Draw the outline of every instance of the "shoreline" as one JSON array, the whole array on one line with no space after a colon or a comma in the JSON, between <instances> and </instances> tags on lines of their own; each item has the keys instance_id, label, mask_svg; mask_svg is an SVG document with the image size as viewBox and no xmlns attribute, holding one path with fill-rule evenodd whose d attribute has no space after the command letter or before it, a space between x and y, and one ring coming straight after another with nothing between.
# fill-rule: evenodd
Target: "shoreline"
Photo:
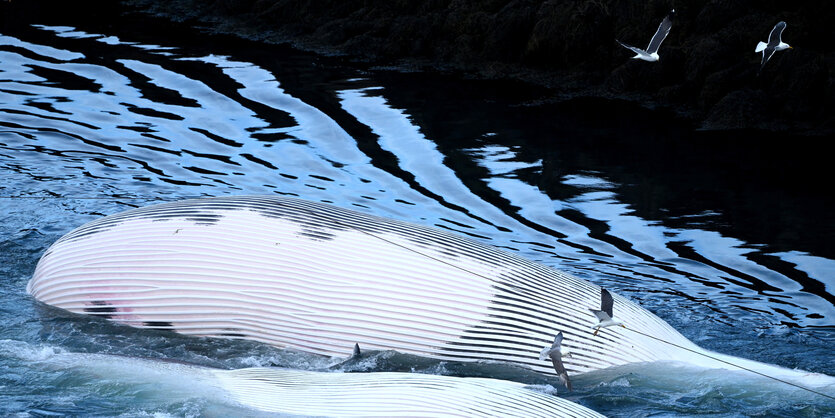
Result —
<instances>
[{"instance_id":1,"label":"shoreline","mask_svg":"<svg viewBox=\"0 0 835 418\"><path fill-rule=\"evenodd\" d=\"M733 6L695 6L679 1L672 32L661 48L661 62L649 63L631 59L632 53L616 44L615 38L639 44L652 33L665 12L661 6L628 6L616 1L584 2L560 1L542 2L523 1L425 2L322 2L266 0L220 0L208 4L190 0L127 0L128 13L141 13L191 25L214 34L232 35L254 41L282 44L324 56L337 56L372 69L439 72L472 79L520 81L549 89L547 101L559 102L585 98L627 101L648 109L663 109L689 121L700 131L768 131L807 136L835 135L835 52L812 32L824 9L835 9L835 3L795 6L787 12L756 5L747 11ZM758 75L760 55L752 52L758 40L766 38L772 25L781 18L790 22L783 38L797 47L776 54ZM714 19L730 25L708 33L699 26ZM570 38L574 43L557 41Z\"/></svg>"},{"instance_id":2,"label":"shoreline","mask_svg":"<svg viewBox=\"0 0 835 418\"><path fill-rule=\"evenodd\" d=\"M801 4L754 3L745 5L678 0L672 30L662 46L660 62L650 63L632 59L632 52L618 45L617 40L642 46L669 10L666 3L637 4L614 0L585 1L563 0L540 1L526 0L415 1L349 0L216 0L208 3L195 0L121 0L79 0L70 4L53 0L0 2L0 21L8 27L16 27L32 17L59 23L68 17L100 27L111 28L114 16L152 17L171 25L174 32L189 28L216 35L287 46L369 70L434 73L468 79L521 82L543 90L542 103L559 103L577 99L597 99L628 102L645 109L670 112L699 131L734 132L749 136L764 132L811 137L835 136L835 45L827 42L831 36L826 18L835 14L835 2L815 0ZM761 55L753 52L757 42L766 39L771 28L780 19L789 23L783 37L794 49L777 52L758 75Z\"/></svg>"}]
</instances>

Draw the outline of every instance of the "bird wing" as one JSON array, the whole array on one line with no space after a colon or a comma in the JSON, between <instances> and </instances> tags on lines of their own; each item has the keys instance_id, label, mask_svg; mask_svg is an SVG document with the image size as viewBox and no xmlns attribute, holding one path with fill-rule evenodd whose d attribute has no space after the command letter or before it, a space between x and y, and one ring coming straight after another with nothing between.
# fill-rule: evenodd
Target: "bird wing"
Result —
<instances>
[{"instance_id":1,"label":"bird wing","mask_svg":"<svg viewBox=\"0 0 835 418\"><path fill-rule=\"evenodd\" d=\"M601 311L605 312L609 317L613 317L613 298L609 291L605 289L601 289Z\"/></svg>"},{"instance_id":2,"label":"bird wing","mask_svg":"<svg viewBox=\"0 0 835 418\"><path fill-rule=\"evenodd\" d=\"M623 43L618 40L617 42L624 47L631 50L637 54L642 55L648 55L647 52L639 48L628 45Z\"/></svg>"},{"instance_id":3,"label":"bird wing","mask_svg":"<svg viewBox=\"0 0 835 418\"><path fill-rule=\"evenodd\" d=\"M599 321L603 321L612 318L606 312L598 310L590 309L591 312L597 317Z\"/></svg>"},{"instance_id":4,"label":"bird wing","mask_svg":"<svg viewBox=\"0 0 835 418\"><path fill-rule=\"evenodd\" d=\"M660 47L662 43L669 33L672 25L672 18L675 12L674 10L663 19L658 28L656 32L653 36L646 50L647 53L652 54L657 52Z\"/></svg>"},{"instance_id":5,"label":"bird wing","mask_svg":"<svg viewBox=\"0 0 835 418\"><path fill-rule=\"evenodd\" d=\"M562 341L564 337L562 331L560 331L555 337L554 342L552 346L552 348L560 347Z\"/></svg>"},{"instance_id":6,"label":"bird wing","mask_svg":"<svg viewBox=\"0 0 835 418\"><path fill-rule=\"evenodd\" d=\"M770 33L768 43L768 47L773 48L781 43L781 36L783 31L786 27L786 22L782 21L776 24Z\"/></svg>"},{"instance_id":7,"label":"bird wing","mask_svg":"<svg viewBox=\"0 0 835 418\"><path fill-rule=\"evenodd\" d=\"M572 387L570 379L561 359L560 353L554 353L550 355L553 366L558 375L569 391L571 391Z\"/></svg>"},{"instance_id":8,"label":"bird wing","mask_svg":"<svg viewBox=\"0 0 835 418\"><path fill-rule=\"evenodd\" d=\"M559 351L563 337L562 331L560 331L555 337L553 344L549 347L547 346L542 349L540 353L540 360L543 360L549 356L552 356L555 351L559 353Z\"/></svg>"},{"instance_id":9,"label":"bird wing","mask_svg":"<svg viewBox=\"0 0 835 418\"><path fill-rule=\"evenodd\" d=\"M764 50L763 51L763 55L761 63L761 69L767 61L771 58L776 51L776 47L770 45Z\"/></svg>"}]
</instances>

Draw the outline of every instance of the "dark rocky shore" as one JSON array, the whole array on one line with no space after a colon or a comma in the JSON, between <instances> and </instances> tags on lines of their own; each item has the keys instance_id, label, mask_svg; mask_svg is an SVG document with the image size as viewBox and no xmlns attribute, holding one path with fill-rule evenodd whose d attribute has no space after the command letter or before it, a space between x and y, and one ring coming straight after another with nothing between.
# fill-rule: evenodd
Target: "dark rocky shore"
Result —
<instances>
[{"instance_id":1,"label":"dark rocky shore","mask_svg":"<svg viewBox=\"0 0 835 418\"><path fill-rule=\"evenodd\" d=\"M708 129L756 129L818 135L835 133L835 52L831 20L835 15L835 2L828 0L787 1L765 0L660 1L608 0L317 0L124 0L121 4L133 12L147 13L212 30L269 42L289 42L300 48L330 55L343 55L375 66L460 72L473 77L518 79L550 88L556 100L580 97L624 98L649 107L667 107ZM632 53L617 44L616 39L644 48L663 17L673 8L677 9L672 31L660 49L661 62L651 63L631 59ZM788 23L783 39L795 48L777 53L759 73L760 54L753 52L758 41L765 41L771 28L781 19ZM89 2L82 1L73 3L77 11Z\"/></svg>"},{"instance_id":2,"label":"dark rocky shore","mask_svg":"<svg viewBox=\"0 0 835 418\"><path fill-rule=\"evenodd\" d=\"M131 0L139 10L209 26L218 31L271 41L289 41L302 48L329 54L345 54L377 65L461 71L472 76L521 79L552 88L556 98L589 97L621 98L673 109L708 129L748 128L823 134L835 133L835 53L831 20L835 15L835 2L828 0L789 1L749 0L680 1L546 0L219 0L212 2L192 0ZM661 62L651 63L629 59L633 54L616 43L616 39L644 48L667 11L677 9L672 31L660 50ZM770 29L781 19L788 23L783 39L795 48L777 53L758 75L760 55L753 52L757 42L766 40Z\"/></svg>"}]
</instances>

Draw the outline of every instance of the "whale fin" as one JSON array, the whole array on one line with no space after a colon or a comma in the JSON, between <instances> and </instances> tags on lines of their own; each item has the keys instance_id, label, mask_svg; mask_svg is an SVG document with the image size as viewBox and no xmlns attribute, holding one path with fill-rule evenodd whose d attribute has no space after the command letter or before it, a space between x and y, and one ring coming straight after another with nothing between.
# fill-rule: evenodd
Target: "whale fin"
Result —
<instances>
[{"instance_id":1,"label":"whale fin","mask_svg":"<svg viewBox=\"0 0 835 418\"><path fill-rule=\"evenodd\" d=\"M360 348L358 343L355 343L351 355L344 360L340 362L329 367L331 369L337 370L341 370L346 368L351 368L359 364L362 358L363 354Z\"/></svg>"}]
</instances>

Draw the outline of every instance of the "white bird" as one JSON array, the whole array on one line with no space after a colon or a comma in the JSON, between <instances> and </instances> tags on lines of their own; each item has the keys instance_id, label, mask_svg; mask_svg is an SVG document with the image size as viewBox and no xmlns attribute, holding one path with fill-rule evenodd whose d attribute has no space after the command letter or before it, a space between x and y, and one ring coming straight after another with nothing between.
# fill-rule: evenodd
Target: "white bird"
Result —
<instances>
[{"instance_id":1,"label":"white bird","mask_svg":"<svg viewBox=\"0 0 835 418\"><path fill-rule=\"evenodd\" d=\"M568 347L563 347L561 343L563 339L563 334L561 330L555 338L554 342L551 346L547 346L542 349L540 353L539 359L544 360L548 357L550 357L554 368L563 384L564 384L570 392L572 389L571 383L567 372L562 362L561 358L567 356L571 356L571 353Z\"/></svg>"},{"instance_id":2,"label":"white bird","mask_svg":"<svg viewBox=\"0 0 835 418\"><path fill-rule=\"evenodd\" d=\"M652 38L646 50L631 46L618 41L621 45L633 51L637 54L633 59L639 59L651 62L659 61L660 57L657 52L661 44L668 35L672 25L672 19L675 13L674 8L662 21Z\"/></svg>"},{"instance_id":3,"label":"white bird","mask_svg":"<svg viewBox=\"0 0 835 418\"><path fill-rule=\"evenodd\" d=\"M761 69L775 52L787 49L792 48L789 44L782 42L781 36L783 31L786 27L786 23L783 21L779 21L774 27L769 34L768 43L760 42L756 45L755 53L762 52Z\"/></svg>"},{"instance_id":4,"label":"white bird","mask_svg":"<svg viewBox=\"0 0 835 418\"><path fill-rule=\"evenodd\" d=\"M603 328L619 325L626 328L621 321L613 318L613 299L608 290L601 288L601 310L589 309L598 318L599 322L597 325L591 327L595 329L594 335L596 336L599 330Z\"/></svg>"}]
</instances>

